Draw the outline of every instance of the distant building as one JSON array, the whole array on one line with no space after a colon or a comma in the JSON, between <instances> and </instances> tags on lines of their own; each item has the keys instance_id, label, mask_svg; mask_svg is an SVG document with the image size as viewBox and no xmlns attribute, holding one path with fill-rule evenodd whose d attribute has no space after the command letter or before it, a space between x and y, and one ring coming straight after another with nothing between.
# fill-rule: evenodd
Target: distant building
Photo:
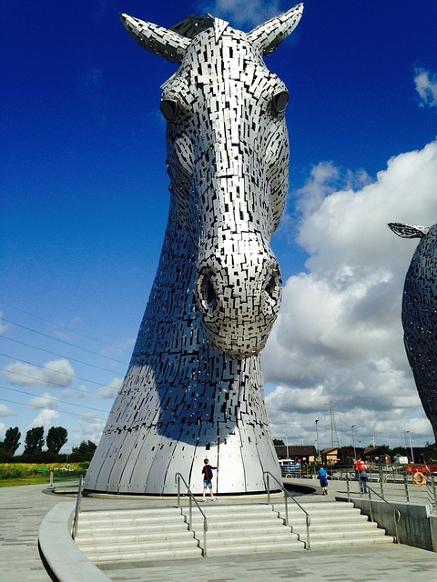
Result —
<instances>
[{"instance_id":1,"label":"distant building","mask_svg":"<svg viewBox=\"0 0 437 582\"><path fill-rule=\"evenodd\" d=\"M328 466L334 465L338 463L340 456L338 447L334 448L326 448L321 450L321 453L322 463Z\"/></svg>"},{"instance_id":2,"label":"distant building","mask_svg":"<svg viewBox=\"0 0 437 582\"><path fill-rule=\"evenodd\" d=\"M387 465L392 463L392 459L390 455L386 452L388 448L384 447L369 447L364 450L363 457L364 455L364 460L368 463L385 464Z\"/></svg>"},{"instance_id":3,"label":"distant building","mask_svg":"<svg viewBox=\"0 0 437 582\"><path fill-rule=\"evenodd\" d=\"M317 452L315 446L305 445L275 445L276 452L279 460L285 459L289 459L292 463L299 463L303 465L310 464L314 464L315 462Z\"/></svg>"}]
</instances>

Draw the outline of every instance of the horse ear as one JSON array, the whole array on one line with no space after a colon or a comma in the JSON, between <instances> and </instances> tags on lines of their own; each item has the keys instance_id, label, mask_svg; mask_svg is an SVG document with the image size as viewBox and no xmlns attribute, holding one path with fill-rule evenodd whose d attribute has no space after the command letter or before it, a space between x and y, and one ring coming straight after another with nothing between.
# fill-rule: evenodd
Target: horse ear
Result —
<instances>
[{"instance_id":1,"label":"horse ear","mask_svg":"<svg viewBox=\"0 0 437 582\"><path fill-rule=\"evenodd\" d=\"M291 34L298 24L302 16L304 5L300 3L286 12L268 21L252 30L247 36L257 51L264 55L272 53L287 36Z\"/></svg>"},{"instance_id":2,"label":"horse ear","mask_svg":"<svg viewBox=\"0 0 437 582\"><path fill-rule=\"evenodd\" d=\"M388 223L388 226L394 233L403 238L422 238L428 234L430 227L403 224L401 223Z\"/></svg>"},{"instance_id":3,"label":"horse ear","mask_svg":"<svg viewBox=\"0 0 437 582\"><path fill-rule=\"evenodd\" d=\"M132 37L144 48L152 52L165 58L171 62L179 64L181 61L191 41L189 38L184 37L173 31L148 22L145 22L137 18L132 17L126 14L121 14L120 17L123 24Z\"/></svg>"}]
</instances>

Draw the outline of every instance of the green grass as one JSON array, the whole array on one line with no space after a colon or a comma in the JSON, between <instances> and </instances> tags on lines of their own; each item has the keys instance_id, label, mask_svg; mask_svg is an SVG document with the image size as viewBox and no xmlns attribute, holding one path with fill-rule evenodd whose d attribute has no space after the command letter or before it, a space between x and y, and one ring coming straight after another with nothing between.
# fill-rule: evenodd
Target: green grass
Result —
<instances>
[{"instance_id":1,"label":"green grass","mask_svg":"<svg viewBox=\"0 0 437 582\"><path fill-rule=\"evenodd\" d=\"M49 485L50 471L53 471L54 481L55 486L59 483L67 481L78 481L80 474L84 475L89 463L69 463L70 470L66 472L64 463L39 464L37 463L0 463L0 487L7 487L24 485L45 484Z\"/></svg>"}]
</instances>

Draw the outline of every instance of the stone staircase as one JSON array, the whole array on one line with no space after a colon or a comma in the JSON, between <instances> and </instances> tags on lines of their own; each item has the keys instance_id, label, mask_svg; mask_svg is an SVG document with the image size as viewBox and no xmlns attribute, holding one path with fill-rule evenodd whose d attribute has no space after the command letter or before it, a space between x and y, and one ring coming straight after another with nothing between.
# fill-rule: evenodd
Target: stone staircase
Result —
<instances>
[{"instance_id":1,"label":"stone staircase","mask_svg":"<svg viewBox=\"0 0 437 582\"><path fill-rule=\"evenodd\" d=\"M368 521L368 517L360 512L352 503L331 501L321 502L303 502L302 507L311 515L310 538L311 549L335 547L343 545L348 546L388 543L393 543L393 537L387 535L384 529L378 528L377 523ZM301 510L291 501L288 505L289 511L289 522L293 528L293 532L298 534L299 540L306 543L307 539L305 516ZM274 505L275 511L278 511L281 517L285 516L285 508L284 503Z\"/></svg>"},{"instance_id":2,"label":"stone staircase","mask_svg":"<svg viewBox=\"0 0 437 582\"><path fill-rule=\"evenodd\" d=\"M200 547L203 543L203 519L197 509L193 506L193 531L189 531L180 510L175 508L99 511L91 511L81 512L76 540L80 548L90 560L96 563L130 561L164 560L201 557L202 553ZM259 552L302 550L305 546L283 523L271 506L261 504L235 505L214 505L209 502L202 506L208 521L207 546L208 556L243 554Z\"/></svg>"},{"instance_id":3,"label":"stone staircase","mask_svg":"<svg viewBox=\"0 0 437 582\"><path fill-rule=\"evenodd\" d=\"M201 557L201 550L192 532L188 530L179 509L173 507L167 508L126 510L88 511L80 513L78 530L75 541L91 561L96 563L128 561L163 560Z\"/></svg>"},{"instance_id":4,"label":"stone staircase","mask_svg":"<svg viewBox=\"0 0 437 582\"><path fill-rule=\"evenodd\" d=\"M131 561L165 560L202 557L203 519L197 508L193 506L193 531L189 531L180 510L174 507L150 509L93 511L81 511L76 542L89 559L96 563ZM271 505L259 503L237 504L225 504L226 500L222 499L215 503L209 502L201 505L208 521L207 556L244 555L249 553L303 551L307 542L305 515L293 501L289 502L289 523L293 529L284 525L285 511L284 503L275 503L273 511ZM379 528L350 503L325 501L321 502L305 502L301 504L311 516L310 537L311 549L386 543L393 543L393 538L385 535L385 530ZM188 516L188 508L183 509Z\"/></svg>"},{"instance_id":5,"label":"stone staircase","mask_svg":"<svg viewBox=\"0 0 437 582\"><path fill-rule=\"evenodd\" d=\"M208 526L207 551L209 557L236 554L245 554L265 552L287 552L295 550L300 551L304 550L304 544L298 540L297 535L291 532L289 527L284 526L283 520L278 518L278 513L272 510L272 506L264 504L224 505L219 503L213 504L209 502L201 506L207 516ZM193 528L200 532L203 523L199 513L193 515Z\"/></svg>"}]
</instances>

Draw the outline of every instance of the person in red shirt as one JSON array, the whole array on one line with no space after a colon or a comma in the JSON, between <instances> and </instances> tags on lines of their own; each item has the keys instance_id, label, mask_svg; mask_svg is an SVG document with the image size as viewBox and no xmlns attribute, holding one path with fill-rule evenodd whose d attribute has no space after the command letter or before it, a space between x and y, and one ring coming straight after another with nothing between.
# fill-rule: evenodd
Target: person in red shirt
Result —
<instances>
[{"instance_id":1,"label":"person in red shirt","mask_svg":"<svg viewBox=\"0 0 437 582\"><path fill-rule=\"evenodd\" d=\"M363 461L359 458L355 461L354 466L354 470L356 478L358 478L359 473L362 471L365 466Z\"/></svg>"},{"instance_id":2,"label":"person in red shirt","mask_svg":"<svg viewBox=\"0 0 437 582\"><path fill-rule=\"evenodd\" d=\"M218 467L214 467L209 464L209 459L205 458L204 461L204 465L202 469L203 479L203 502L207 501L206 500L206 491L209 489L211 501L215 501L216 498L213 495L212 485L213 473L212 471L218 469Z\"/></svg>"}]
</instances>

